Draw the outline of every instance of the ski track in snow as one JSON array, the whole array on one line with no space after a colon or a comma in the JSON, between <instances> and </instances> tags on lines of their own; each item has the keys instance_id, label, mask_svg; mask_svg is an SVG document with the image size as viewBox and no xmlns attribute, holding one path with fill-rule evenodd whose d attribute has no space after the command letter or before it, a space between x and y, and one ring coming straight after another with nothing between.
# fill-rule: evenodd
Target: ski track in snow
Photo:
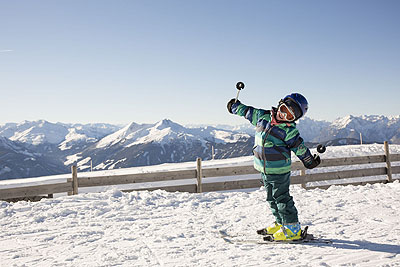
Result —
<instances>
[{"instance_id":1,"label":"ski track in snow","mask_svg":"<svg viewBox=\"0 0 400 267\"><path fill-rule=\"evenodd\" d=\"M303 227L308 225L311 233L317 236L333 240L333 244L282 244L266 245L244 244L229 244L220 237L219 230L226 230L229 234L242 235L251 238L256 237L255 230L272 222L273 218L265 201L266 194L263 189L246 192L219 192L195 194L185 193L170 193L159 190L151 192L144 191L125 193L114 189L103 193L90 193L35 202L0 203L0 266L7 266L352 266L400 266L400 228L399 221L400 199L400 182L362 186L333 186L327 190L305 190L298 186L291 186L292 191Z\"/></svg>"}]
</instances>

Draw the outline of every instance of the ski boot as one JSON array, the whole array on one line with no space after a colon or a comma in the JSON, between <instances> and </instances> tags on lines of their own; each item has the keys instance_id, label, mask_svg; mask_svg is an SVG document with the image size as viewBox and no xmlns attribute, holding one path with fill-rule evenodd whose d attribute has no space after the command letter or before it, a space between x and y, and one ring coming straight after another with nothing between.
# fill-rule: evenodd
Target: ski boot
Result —
<instances>
[{"instance_id":1,"label":"ski boot","mask_svg":"<svg viewBox=\"0 0 400 267\"><path fill-rule=\"evenodd\" d=\"M272 235L276 233L281 227L283 225L276 223L278 222L275 222L269 226L268 227L263 229L257 230L257 234L262 235Z\"/></svg>"},{"instance_id":2,"label":"ski boot","mask_svg":"<svg viewBox=\"0 0 400 267\"><path fill-rule=\"evenodd\" d=\"M300 223L292 223L290 224L284 224L278 231L273 234L273 240L276 241L285 241L302 239L303 238L301 228Z\"/></svg>"}]
</instances>

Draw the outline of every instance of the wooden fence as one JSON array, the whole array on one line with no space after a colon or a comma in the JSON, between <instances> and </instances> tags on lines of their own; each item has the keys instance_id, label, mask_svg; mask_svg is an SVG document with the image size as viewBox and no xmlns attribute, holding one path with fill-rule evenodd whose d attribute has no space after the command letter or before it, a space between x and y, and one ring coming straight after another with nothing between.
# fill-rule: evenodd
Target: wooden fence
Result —
<instances>
[{"instance_id":1,"label":"wooden fence","mask_svg":"<svg viewBox=\"0 0 400 267\"><path fill-rule=\"evenodd\" d=\"M243 179L231 181L204 182L203 178L220 177L233 176L255 174L259 173L251 166L243 166L208 168L202 168L201 159L197 159L197 169L186 170L132 174L101 176L92 176L78 177L77 168L73 165L71 178L62 183L39 185L0 189L0 199L5 200L26 198L43 195L51 195L58 193L78 194L78 188L86 187L103 186L156 182L169 182L178 180L195 179L195 183L183 185L169 185L154 187L148 187L134 190L153 190L160 189L173 192L177 191L194 193L242 189L255 188L260 187L260 177L252 179L247 178L243 176ZM292 171L298 171L299 175L292 175L291 180L291 184L300 184L307 189L307 183L320 181L339 180L359 177L364 178L374 176L384 176L384 178L378 179L373 179L373 181L346 181L340 184L361 184L381 182L393 182L393 174L400 174L400 166L392 166L392 162L400 161L400 154L390 154L387 142L384 143L385 155L337 158L331 159L323 159L321 164L312 172L306 171L301 162L292 162ZM330 171L326 167L344 166L348 166L357 164L350 170L334 171ZM381 163L382 167L371 167L371 164Z\"/></svg>"}]
</instances>

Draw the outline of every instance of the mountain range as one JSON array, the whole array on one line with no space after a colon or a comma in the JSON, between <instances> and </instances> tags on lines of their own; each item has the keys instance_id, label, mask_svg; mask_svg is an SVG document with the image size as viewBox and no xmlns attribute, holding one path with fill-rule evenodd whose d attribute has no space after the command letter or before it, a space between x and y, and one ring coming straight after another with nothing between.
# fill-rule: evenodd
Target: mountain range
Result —
<instances>
[{"instance_id":1,"label":"mountain range","mask_svg":"<svg viewBox=\"0 0 400 267\"><path fill-rule=\"evenodd\" d=\"M238 126L220 125L184 126L167 119L152 124L138 124L134 122L124 126L101 123L91 124L78 124L52 123L44 120L34 121L25 121L21 123L7 123L0 126L0 179L22 178L64 173L68 173L71 165L78 165L79 171L100 170L178 162L193 161L198 157L205 159L247 156L252 154L254 127L249 123ZM338 119L333 122L316 121L306 117L298 122L298 128L307 145L312 147L319 143L331 145L359 144L362 138L362 143L381 143L385 141L392 143L400 144L400 116L388 117L377 115L368 116L348 116Z\"/></svg>"}]
</instances>

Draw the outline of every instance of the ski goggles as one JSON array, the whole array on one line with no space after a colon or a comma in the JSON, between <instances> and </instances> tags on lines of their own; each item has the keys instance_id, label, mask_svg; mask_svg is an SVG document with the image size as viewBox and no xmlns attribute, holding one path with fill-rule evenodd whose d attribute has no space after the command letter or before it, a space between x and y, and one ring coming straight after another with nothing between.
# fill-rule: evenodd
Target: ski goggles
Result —
<instances>
[{"instance_id":1,"label":"ski goggles","mask_svg":"<svg viewBox=\"0 0 400 267\"><path fill-rule=\"evenodd\" d=\"M283 102L279 105L278 109L281 114L282 114L286 121L294 121L296 117L294 111Z\"/></svg>"}]
</instances>

